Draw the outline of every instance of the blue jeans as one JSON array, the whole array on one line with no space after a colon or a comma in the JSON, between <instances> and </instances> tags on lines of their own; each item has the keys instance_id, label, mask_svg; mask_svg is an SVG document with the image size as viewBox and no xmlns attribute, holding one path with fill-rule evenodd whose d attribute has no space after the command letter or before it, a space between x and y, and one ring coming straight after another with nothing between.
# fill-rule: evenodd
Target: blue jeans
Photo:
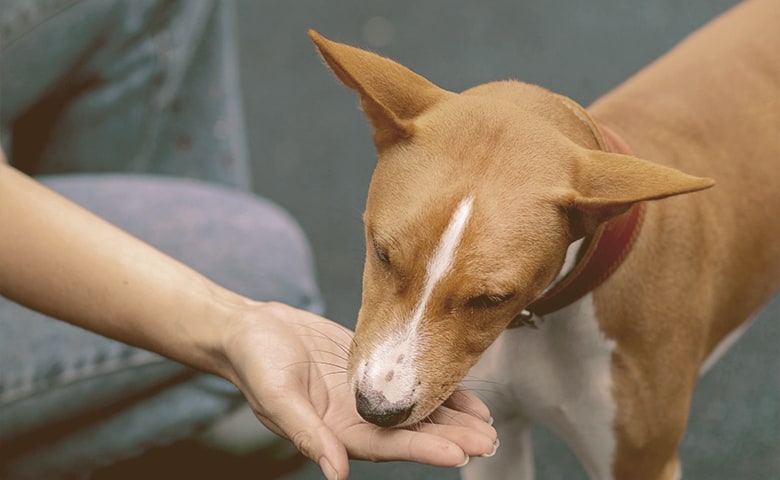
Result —
<instances>
[{"instance_id":1,"label":"blue jeans","mask_svg":"<svg viewBox=\"0 0 780 480\"><path fill-rule=\"evenodd\" d=\"M296 222L278 206L251 194L235 50L233 4L227 1L76 0L64 1L0 0L0 135L11 164L36 176L46 185L234 291L259 300L274 300L321 313L322 305L314 275L311 249ZM239 391L222 379L198 372L154 354L115 342L44 316L0 297L0 478L47 478L84 473L158 445L193 436L245 403Z\"/></svg>"}]
</instances>

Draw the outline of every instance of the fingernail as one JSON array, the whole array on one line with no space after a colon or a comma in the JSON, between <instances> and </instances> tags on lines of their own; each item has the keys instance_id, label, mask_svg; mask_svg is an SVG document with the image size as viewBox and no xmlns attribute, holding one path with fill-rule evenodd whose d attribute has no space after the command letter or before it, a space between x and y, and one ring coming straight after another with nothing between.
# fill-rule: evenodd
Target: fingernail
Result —
<instances>
[{"instance_id":1,"label":"fingernail","mask_svg":"<svg viewBox=\"0 0 780 480\"><path fill-rule=\"evenodd\" d=\"M339 480L338 474L326 457L322 457L319 462L319 466L327 479L328 480Z\"/></svg>"},{"instance_id":2,"label":"fingernail","mask_svg":"<svg viewBox=\"0 0 780 480\"><path fill-rule=\"evenodd\" d=\"M490 457L494 456L497 452L497 450L500 445L500 440L497 438L493 445L493 449L492 450L489 454L483 455L483 457Z\"/></svg>"},{"instance_id":3,"label":"fingernail","mask_svg":"<svg viewBox=\"0 0 780 480\"><path fill-rule=\"evenodd\" d=\"M494 419L491 415L488 420L488 424L492 426L494 422Z\"/></svg>"},{"instance_id":4,"label":"fingernail","mask_svg":"<svg viewBox=\"0 0 780 480\"><path fill-rule=\"evenodd\" d=\"M460 464L456 465L456 468L459 468L464 466L468 464L470 459L471 458L467 455L466 454L464 461Z\"/></svg>"}]
</instances>

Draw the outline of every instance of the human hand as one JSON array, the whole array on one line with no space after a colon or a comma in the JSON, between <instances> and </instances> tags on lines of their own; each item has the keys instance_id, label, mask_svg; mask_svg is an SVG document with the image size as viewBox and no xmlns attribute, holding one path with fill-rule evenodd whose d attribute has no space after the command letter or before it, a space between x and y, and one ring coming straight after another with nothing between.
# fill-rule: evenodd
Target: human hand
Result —
<instances>
[{"instance_id":1,"label":"human hand","mask_svg":"<svg viewBox=\"0 0 780 480\"><path fill-rule=\"evenodd\" d=\"M280 435L288 438L307 456L318 463L328 478L348 478L348 457L378 461L407 460L442 466L458 466L470 456L492 453L497 433L487 422L490 414L484 404L471 394L461 392L413 430L379 428L362 420L356 412L354 397L345 377L346 358L352 332L322 317L281 304L252 302L211 282L197 272L78 207L9 166L0 163L0 223L14 231L14 236L0 235L0 294L18 303L102 335L161 354L190 366L226 377L241 390L261 422Z\"/></svg>"},{"instance_id":2,"label":"human hand","mask_svg":"<svg viewBox=\"0 0 780 480\"><path fill-rule=\"evenodd\" d=\"M425 422L408 429L386 429L367 423L357 414L354 396L345 376L348 349L353 332L322 317L278 303L250 304L243 316L228 329L224 342L225 354L234 371L230 379L242 391L259 420L272 431L291 440L302 453L317 463L329 480L347 478L349 470L348 457L376 461L404 460L448 467L462 466L470 456L488 455L495 451L498 433L488 424L490 415L486 406L474 395L465 391L457 392Z\"/></svg>"}]
</instances>

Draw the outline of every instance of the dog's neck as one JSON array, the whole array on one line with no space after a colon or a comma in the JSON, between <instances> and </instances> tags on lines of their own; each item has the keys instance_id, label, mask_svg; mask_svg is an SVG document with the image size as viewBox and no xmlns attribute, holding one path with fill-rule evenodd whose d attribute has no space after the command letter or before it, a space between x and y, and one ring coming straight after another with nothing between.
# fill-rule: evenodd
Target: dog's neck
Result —
<instances>
[{"instance_id":1,"label":"dog's neck","mask_svg":"<svg viewBox=\"0 0 780 480\"><path fill-rule=\"evenodd\" d=\"M594 234L573 242L567 252L566 260L558 277L544 292L541 297L536 300L511 322L507 328L514 328L524 326L535 326L534 317L540 318L565 307L575 302L600 285L617 269L629 252L640 230L645 208L644 201L633 205L626 213L611 219L600 226ZM630 155L631 150L627 143L613 131L604 125L597 125L583 110L570 107L578 117L589 126L600 148L608 152Z\"/></svg>"}]
</instances>

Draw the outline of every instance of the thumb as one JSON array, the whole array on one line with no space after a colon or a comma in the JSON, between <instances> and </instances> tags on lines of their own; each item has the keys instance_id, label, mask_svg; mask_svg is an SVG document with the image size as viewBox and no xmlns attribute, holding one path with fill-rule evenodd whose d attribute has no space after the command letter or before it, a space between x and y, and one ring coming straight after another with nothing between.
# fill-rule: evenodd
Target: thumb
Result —
<instances>
[{"instance_id":1,"label":"thumb","mask_svg":"<svg viewBox=\"0 0 780 480\"><path fill-rule=\"evenodd\" d=\"M258 415L263 422L279 434L291 440L297 449L304 455L319 465L324 475L329 480L344 480L348 478L349 472L349 464L346 448L334 433L323 421L309 402L305 398L295 395L292 399L289 395L275 401L273 405L264 404L265 415Z\"/></svg>"}]
</instances>

